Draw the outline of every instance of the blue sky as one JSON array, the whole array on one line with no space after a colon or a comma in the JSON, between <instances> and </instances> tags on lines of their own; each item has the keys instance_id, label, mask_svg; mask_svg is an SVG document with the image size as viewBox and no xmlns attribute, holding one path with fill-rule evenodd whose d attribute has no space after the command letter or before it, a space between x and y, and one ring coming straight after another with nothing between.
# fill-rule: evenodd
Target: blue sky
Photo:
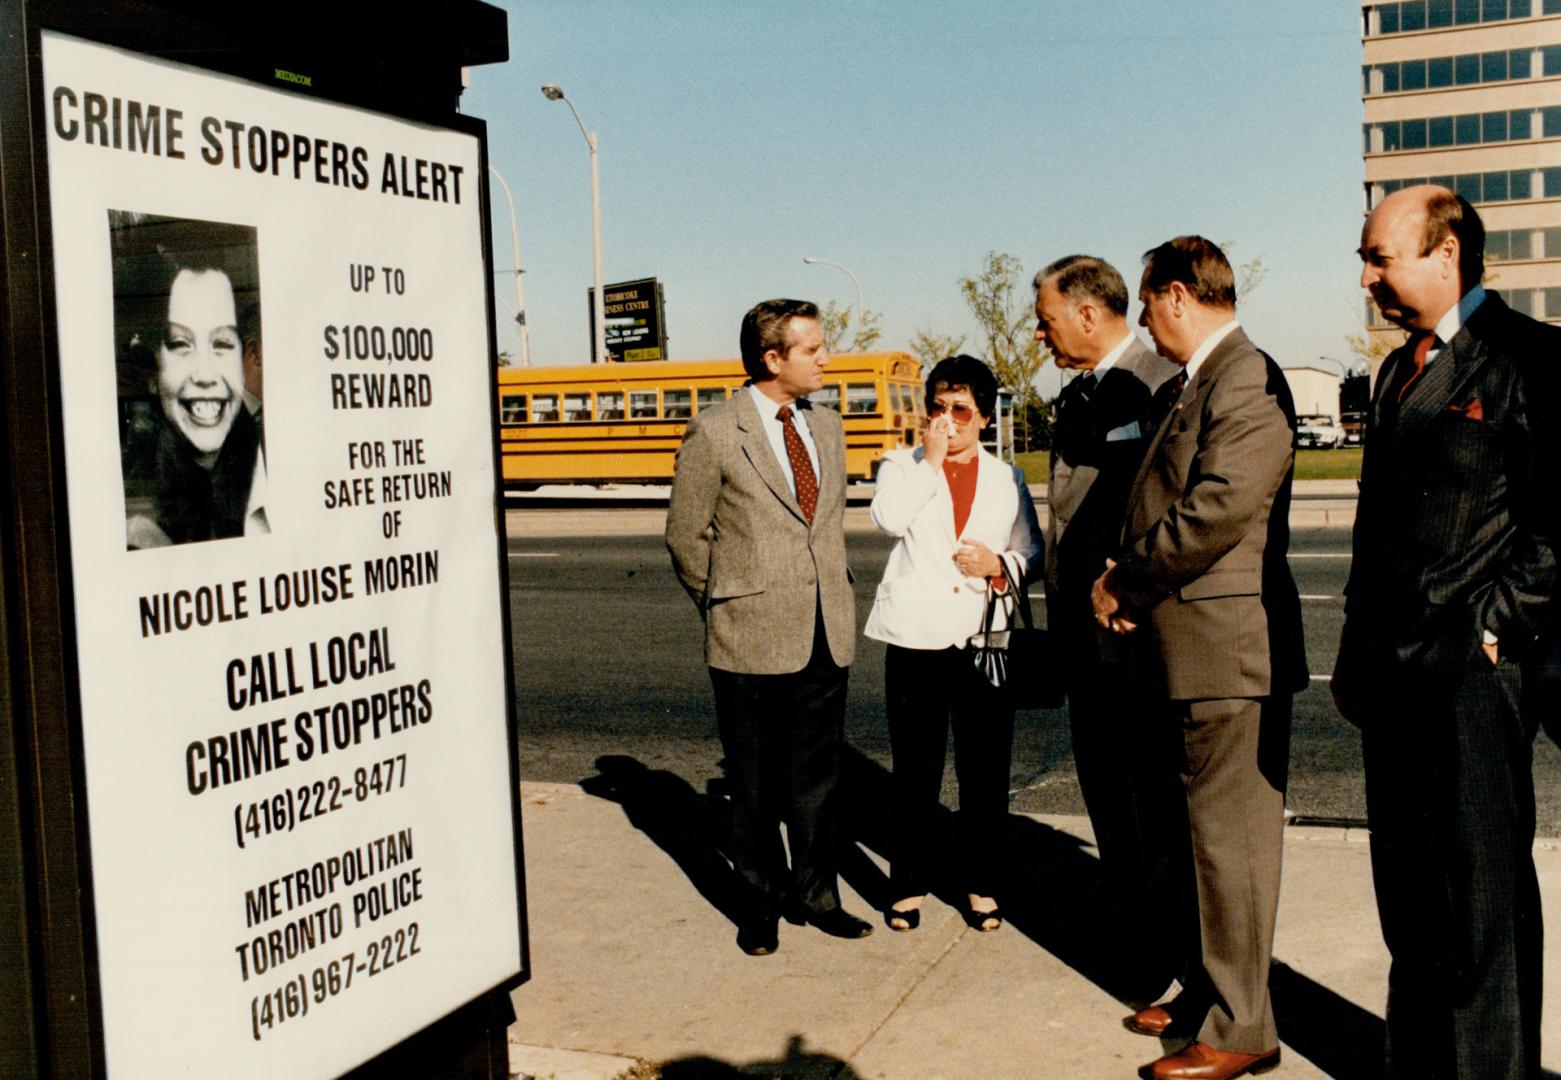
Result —
<instances>
[{"instance_id":1,"label":"blue sky","mask_svg":"<svg viewBox=\"0 0 1561 1080\"><path fill-rule=\"evenodd\" d=\"M545 100L538 86L559 83L600 138L605 281L657 276L665 291L670 355L682 359L735 356L738 321L755 300L778 295L854 304L851 280L833 267L803 265L805 254L845 264L860 278L867 307L882 314L883 347L902 348L918 328L975 336L955 283L994 249L1016 255L1029 274L1062 254L1087 251L1115 262L1135 291L1141 252L1176 233L1197 232L1226 243L1235 263L1260 257L1271 272L1240 313L1252 337L1287 367L1348 355L1343 335L1360 330L1357 246L1362 202L1359 4L1253 0L1068 3L1010 0L843 2L498 0L509 14L511 61L474 70L462 110L487 120L491 161L510 183L517 204L532 356L537 365L587 360L586 292L592 277L587 145L564 103ZM495 186L494 267L512 268L508 213ZM515 350L513 312L499 304L499 348ZM513 303L512 278L498 276L495 292ZM1039 385L1049 397L1058 381L1050 366Z\"/></svg>"}]
</instances>

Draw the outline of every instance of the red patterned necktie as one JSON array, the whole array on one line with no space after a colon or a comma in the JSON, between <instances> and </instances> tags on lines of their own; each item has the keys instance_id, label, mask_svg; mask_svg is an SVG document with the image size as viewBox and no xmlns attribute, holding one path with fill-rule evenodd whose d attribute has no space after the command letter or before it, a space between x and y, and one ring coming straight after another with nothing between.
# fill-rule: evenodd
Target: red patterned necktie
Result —
<instances>
[{"instance_id":1,"label":"red patterned necktie","mask_svg":"<svg viewBox=\"0 0 1561 1080\"><path fill-rule=\"evenodd\" d=\"M1397 399L1400 403L1406 393L1419 377L1424 370L1429 352L1435 343L1436 335L1428 332L1424 334L1417 340L1412 358L1414 366L1413 370L1398 392Z\"/></svg>"},{"instance_id":2,"label":"red patterned necktie","mask_svg":"<svg viewBox=\"0 0 1561 1080\"><path fill-rule=\"evenodd\" d=\"M794 478L797 500L807 522L812 523L817 503L819 491L818 482L809 456L792 420L792 407L784 404L778 411L778 417L782 424L785 447Z\"/></svg>"}]
</instances>

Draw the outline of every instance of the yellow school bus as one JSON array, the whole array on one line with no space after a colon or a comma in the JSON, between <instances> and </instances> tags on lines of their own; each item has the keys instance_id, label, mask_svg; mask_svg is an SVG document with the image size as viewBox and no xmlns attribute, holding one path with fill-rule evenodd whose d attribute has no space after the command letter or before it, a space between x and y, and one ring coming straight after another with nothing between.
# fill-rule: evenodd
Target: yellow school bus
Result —
<instances>
[{"instance_id":1,"label":"yellow school bus","mask_svg":"<svg viewBox=\"0 0 1561 1080\"><path fill-rule=\"evenodd\" d=\"M553 367L499 368L498 375L502 481L507 489L525 491L547 484L667 483L672 479L675 455L689 420L698 411L725 400L747 380L739 359L700 361L662 361ZM924 407L920 365L914 357L902 352L832 356L822 389L809 396L813 402L843 413L849 479L870 480L885 451L914 445Z\"/></svg>"}]
</instances>

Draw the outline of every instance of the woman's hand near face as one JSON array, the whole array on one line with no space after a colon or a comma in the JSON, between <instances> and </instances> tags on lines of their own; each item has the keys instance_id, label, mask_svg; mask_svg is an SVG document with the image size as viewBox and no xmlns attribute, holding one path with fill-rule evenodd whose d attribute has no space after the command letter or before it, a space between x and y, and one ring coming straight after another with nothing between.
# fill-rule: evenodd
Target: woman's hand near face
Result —
<instances>
[{"instance_id":1,"label":"woman's hand near face","mask_svg":"<svg viewBox=\"0 0 1561 1080\"><path fill-rule=\"evenodd\" d=\"M968 576L982 578L994 578L1003 574L1003 569L1000 559L989 547L977 540L966 540L954 555L954 559L960 571Z\"/></svg>"},{"instance_id":2,"label":"woman's hand near face","mask_svg":"<svg viewBox=\"0 0 1561 1080\"><path fill-rule=\"evenodd\" d=\"M954 431L951 418L945 413L931 418L928 422L923 441L925 460L935 469L941 469L948 451L950 437Z\"/></svg>"}]
</instances>

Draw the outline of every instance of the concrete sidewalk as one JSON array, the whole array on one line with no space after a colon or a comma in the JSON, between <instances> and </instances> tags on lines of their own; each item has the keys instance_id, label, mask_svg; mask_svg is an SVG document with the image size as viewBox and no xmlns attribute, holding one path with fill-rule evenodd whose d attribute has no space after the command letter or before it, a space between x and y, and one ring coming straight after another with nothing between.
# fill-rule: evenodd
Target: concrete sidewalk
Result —
<instances>
[{"instance_id":1,"label":"concrete sidewalk","mask_svg":"<svg viewBox=\"0 0 1561 1080\"><path fill-rule=\"evenodd\" d=\"M730 873L718 850L720 802L672 775L631 767L576 785L523 784L523 806L533 978L513 994L518 1020L510 1032L512 1074L545 1080L592 1080L745 1076L933 1080L976 1078L1126 1078L1162 1052L1159 1041L1128 1033L1119 1022L1129 1010L1108 991L1099 956L1113 929L1105 924L1088 822L1081 818L1012 816L1009 839L1015 879L1003 904L1010 921L993 935L973 932L940 897L929 898L918 931L893 934L870 908L885 901L881 862L865 852L843 872L847 909L874 919L875 933L863 941L841 941L782 922L779 953L754 959L736 948ZM1387 963L1376 920L1366 840L1360 831L1294 827L1288 835L1272 984L1285 1051L1281 1077L1374 1080L1381 1072L1381 1015ZM1546 951L1545 1063L1561 1068L1560 935L1552 931ZM1561 846L1547 840L1536 847L1547 924L1561 927Z\"/></svg>"}]
</instances>

